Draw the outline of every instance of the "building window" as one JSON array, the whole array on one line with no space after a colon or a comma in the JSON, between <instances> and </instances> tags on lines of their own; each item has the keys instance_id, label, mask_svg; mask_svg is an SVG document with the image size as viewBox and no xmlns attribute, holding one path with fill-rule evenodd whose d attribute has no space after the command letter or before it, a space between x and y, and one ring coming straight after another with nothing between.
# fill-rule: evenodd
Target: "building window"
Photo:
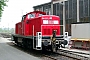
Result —
<instances>
[{"instance_id":1,"label":"building window","mask_svg":"<svg viewBox=\"0 0 90 60\"><path fill-rule=\"evenodd\" d=\"M63 25L63 20L60 20L60 25Z\"/></svg>"},{"instance_id":2,"label":"building window","mask_svg":"<svg viewBox=\"0 0 90 60\"><path fill-rule=\"evenodd\" d=\"M90 18L90 0L89 1L89 16ZM90 19L89 19L89 20L90 20Z\"/></svg>"},{"instance_id":3,"label":"building window","mask_svg":"<svg viewBox=\"0 0 90 60\"><path fill-rule=\"evenodd\" d=\"M69 7L69 17L67 18L71 19L72 17L72 0L70 0L68 1Z\"/></svg>"},{"instance_id":4,"label":"building window","mask_svg":"<svg viewBox=\"0 0 90 60\"><path fill-rule=\"evenodd\" d=\"M63 19L63 7L64 6L60 5L60 17L62 21Z\"/></svg>"},{"instance_id":5,"label":"building window","mask_svg":"<svg viewBox=\"0 0 90 60\"><path fill-rule=\"evenodd\" d=\"M36 11L39 11L39 8L37 8Z\"/></svg>"},{"instance_id":6,"label":"building window","mask_svg":"<svg viewBox=\"0 0 90 60\"><path fill-rule=\"evenodd\" d=\"M88 16L88 0L84 0L83 3L84 1L84 8L85 10L84 13L85 11L84 15L85 17Z\"/></svg>"},{"instance_id":7,"label":"building window","mask_svg":"<svg viewBox=\"0 0 90 60\"><path fill-rule=\"evenodd\" d=\"M77 0L73 0L72 3L73 1L72 6L73 4L72 9L72 16L73 20L76 20L77 22Z\"/></svg>"},{"instance_id":8,"label":"building window","mask_svg":"<svg viewBox=\"0 0 90 60\"><path fill-rule=\"evenodd\" d=\"M84 0L80 0L79 3L79 12L80 22L82 22L83 21L84 13L83 1Z\"/></svg>"},{"instance_id":9,"label":"building window","mask_svg":"<svg viewBox=\"0 0 90 60\"><path fill-rule=\"evenodd\" d=\"M56 4L53 4L53 15L56 15Z\"/></svg>"},{"instance_id":10,"label":"building window","mask_svg":"<svg viewBox=\"0 0 90 60\"><path fill-rule=\"evenodd\" d=\"M65 5L65 18L67 21L68 17L68 2L66 0Z\"/></svg>"},{"instance_id":11,"label":"building window","mask_svg":"<svg viewBox=\"0 0 90 60\"><path fill-rule=\"evenodd\" d=\"M50 10L51 7L49 6L52 6L48 4L48 5L43 6L44 10L44 13L45 11L47 15L51 14L51 8Z\"/></svg>"},{"instance_id":12,"label":"building window","mask_svg":"<svg viewBox=\"0 0 90 60\"><path fill-rule=\"evenodd\" d=\"M60 7L59 3L57 3L56 8L57 12L56 10L56 15L59 16L60 16Z\"/></svg>"}]
</instances>

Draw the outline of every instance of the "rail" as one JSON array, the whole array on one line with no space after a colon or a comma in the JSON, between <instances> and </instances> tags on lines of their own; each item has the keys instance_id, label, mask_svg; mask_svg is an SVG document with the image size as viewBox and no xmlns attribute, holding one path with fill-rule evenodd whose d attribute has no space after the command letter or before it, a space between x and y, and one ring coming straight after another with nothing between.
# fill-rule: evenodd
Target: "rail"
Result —
<instances>
[{"instance_id":1,"label":"rail","mask_svg":"<svg viewBox=\"0 0 90 60\"><path fill-rule=\"evenodd\" d=\"M68 60L89 60L89 56L90 54L80 53L80 52L67 51L67 50L59 50L57 52L53 52L52 55L50 51L50 54L44 54L43 56L45 57L44 59L46 59L46 60L60 60L60 59L62 60L67 57L68 58ZM63 56L63 59L59 57ZM50 55L51 54L51 55ZM57 56L56 55L57 55Z\"/></svg>"},{"instance_id":2,"label":"rail","mask_svg":"<svg viewBox=\"0 0 90 60\"><path fill-rule=\"evenodd\" d=\"M58 52L56 53L61 54L75 59L84 60L89 60L90 54L83 53L79 52L70 51L64 50L58 50Z\"/></svg>"}]
</instances>

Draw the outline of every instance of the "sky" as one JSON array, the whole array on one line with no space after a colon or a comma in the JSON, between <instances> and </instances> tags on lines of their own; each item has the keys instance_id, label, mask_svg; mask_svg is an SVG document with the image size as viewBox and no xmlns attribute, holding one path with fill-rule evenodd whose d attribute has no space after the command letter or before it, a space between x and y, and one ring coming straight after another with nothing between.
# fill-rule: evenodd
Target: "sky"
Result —
<instances>
[{"instance_id":1,"label":"sky","mask_svg":"<svg viewBox=\"0 0 90 60\"><path fill-rule=\"evenodd\" d=\"M15 28L15 25L16 23L21 21L21 18L23 14L26 14L26 12L32 12L33 10L33 6L34 6L46 3L52 1L50 0L9 0L9 2L7 2L7 4L8 6L4 8L4 9L0 23L0 28Z\"/></svg>"}]
</instances>

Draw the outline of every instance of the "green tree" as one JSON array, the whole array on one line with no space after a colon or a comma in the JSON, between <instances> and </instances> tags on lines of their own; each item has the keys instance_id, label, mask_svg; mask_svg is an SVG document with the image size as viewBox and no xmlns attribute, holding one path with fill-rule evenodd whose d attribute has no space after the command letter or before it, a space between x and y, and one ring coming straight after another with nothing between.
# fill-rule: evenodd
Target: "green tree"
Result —
<instances>
[{"instance_id":1,"label":"green tree","mask_svg":"<svg viewBox=\"0 0 90 60\"><path fill-rule=\"evenodd\" d=\"M0 0L0 18L2 15L2 11L4 11L4 6L7 6L6 3L8 0Z\"/></svg>"}]
</instances>

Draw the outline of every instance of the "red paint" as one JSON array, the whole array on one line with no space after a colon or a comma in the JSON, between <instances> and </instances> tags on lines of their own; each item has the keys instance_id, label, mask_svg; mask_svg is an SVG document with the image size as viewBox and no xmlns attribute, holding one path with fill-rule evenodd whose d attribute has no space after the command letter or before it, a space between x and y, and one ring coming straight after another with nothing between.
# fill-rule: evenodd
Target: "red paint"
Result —
<instances>
[{"instance_id":1,"label":"red paint","mask_svg":"<svg viewBox=\"0 0 90 60\"><path fill-rule=\"evenodd\" d=\"M41 11L34 11L34 12L27 13L25 19L23 19L24 20L16 24L16 29L15 32L16 34L24 35L24 36L33 36L34 33L34 36L36 36L36 32L42 32L42 34L43 36L47 36L47 35L49 36L52 35L52 32L53 30L56 30L57 32L56 35L60 35L60 18L58 16L55 16L55 15L46 15L46 13L45 12L41 12ZM29 14L35 14L35 17L34 18L28 18L28 16ZM43 16L39 16L39 14L43 14ZM34 26L34 30L33 30L33 26ZM44 21L43 21L44 20ZM33 32L34 31L34 32Z\"/></svg>"}]
</instances>

